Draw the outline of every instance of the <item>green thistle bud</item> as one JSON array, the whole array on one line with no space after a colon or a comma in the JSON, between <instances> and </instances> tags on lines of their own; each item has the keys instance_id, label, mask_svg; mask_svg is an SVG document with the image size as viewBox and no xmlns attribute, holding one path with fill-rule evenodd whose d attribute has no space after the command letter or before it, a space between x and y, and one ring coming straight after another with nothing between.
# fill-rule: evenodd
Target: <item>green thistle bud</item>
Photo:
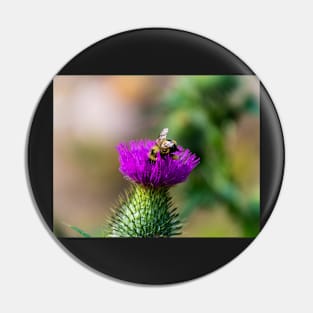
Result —
<instances>
[{"instance_id":1,"label":"green thistle bud","mask_svg":"<svg viewBox=\"0 0 313 313\"><path fill-rule=\"evenodd\" d=\"M126 195L120 199L119 207L115 210L110 222L111 232L110 237L137 237L146 238L167 237L171 237L179 234L182 226L175 208L172 208L172 203L168 187L162 187L156 188L133 184L130 191L126 193Z\"/></svg>"}]
</instances>

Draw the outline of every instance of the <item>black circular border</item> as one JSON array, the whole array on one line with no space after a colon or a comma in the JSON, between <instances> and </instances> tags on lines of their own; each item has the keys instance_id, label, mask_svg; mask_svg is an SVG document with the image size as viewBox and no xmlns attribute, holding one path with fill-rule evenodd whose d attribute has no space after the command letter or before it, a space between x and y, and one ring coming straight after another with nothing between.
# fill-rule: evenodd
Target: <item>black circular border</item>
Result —
<instances>
[{"instance_id":1,"label":"black circular border","mask_svg":"<svg viewBox=\"0 0 313 313\"><path fill-rule=\"evenodd\" d=\"M176 74L184 75L195 74L255 75L245 63L227 49L208 39L189 32L163 28L150 28L129 31L112 36L97 43L84 50L65 65L58 75L71 75L158 74L163 75ZM110 239L92 238L57 238L61 243L75 256L94 269L119 279L137 283L150 284L165 284L186 281L209 273L226 264L238 255L252 242L254 238L182 238L160 239L132 239L114 238ZM51 231L53 231L53 82L51 82L40 101L32 121L27 147L28 151L27 161L29 179L34 198L41 214ZM261 106L261 185L261 218L260 229L262 229L271 214L278 197L283 177L285 157L284 143L281 126L275 107L263 85L261 84L260 102Z\"/></svg>"}]
</instances>

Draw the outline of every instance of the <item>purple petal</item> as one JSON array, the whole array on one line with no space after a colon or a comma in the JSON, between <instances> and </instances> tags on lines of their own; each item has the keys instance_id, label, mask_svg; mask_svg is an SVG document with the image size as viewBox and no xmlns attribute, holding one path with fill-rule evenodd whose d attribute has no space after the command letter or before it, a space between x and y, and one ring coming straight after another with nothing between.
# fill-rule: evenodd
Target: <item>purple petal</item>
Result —
<instances>
[{"instance_id":1,"label":"purple petal","mask_svg":"<svg viewBox=\"0 0 313 313\"><path fill-rule=\"evenodd\" d=\"M119 170L126 178L136 183L148 186L158 187L165 186L171 186L185 181L193 169L199 164L200 160L195 154L191 153L189 149L184 149L180 146L178 147L179 151L174 154L179 157L176 161L169 155L167 155L162 158L158 154L156 162L151 162L148 156L150 149L155 145L155 141L149 140L139 140L137 141L131 141L128 143L120 143L117 147L119 154L120 167Z\"/></svg>"}]
</instances>

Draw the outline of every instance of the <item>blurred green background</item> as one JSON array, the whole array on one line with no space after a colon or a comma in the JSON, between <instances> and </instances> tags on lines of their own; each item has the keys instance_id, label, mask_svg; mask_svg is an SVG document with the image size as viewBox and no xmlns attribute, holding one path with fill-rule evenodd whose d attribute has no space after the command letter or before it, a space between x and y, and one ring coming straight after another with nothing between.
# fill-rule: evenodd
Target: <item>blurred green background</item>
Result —
<instances>
[{"instance_id":1,"label":"blurred green background","mask_svg":"<svg viewBox=\"0 0 313 313\"><path fill-rule=\"evenodd\" d=\"M54 231L59 236L76 237L80 235L68 228L68 224L77 226L95 236L101 236L106 218L112 214L111 209L115 204L119 194L127 188L128 184L119 172L118 155L115 148L118 142L144 138L155 139L162 128L169 127L169 137L198 155L201 159L200 165L193 171L187 181L171 189L175 205L179 208L181 216L185 221L182 237L255 237L259 230L260 197L259 186L260 177L259 160L260 145L259 94L259 83L255 76L213 76L57 76L54 80Z\"/></svg>"}]
</instances>

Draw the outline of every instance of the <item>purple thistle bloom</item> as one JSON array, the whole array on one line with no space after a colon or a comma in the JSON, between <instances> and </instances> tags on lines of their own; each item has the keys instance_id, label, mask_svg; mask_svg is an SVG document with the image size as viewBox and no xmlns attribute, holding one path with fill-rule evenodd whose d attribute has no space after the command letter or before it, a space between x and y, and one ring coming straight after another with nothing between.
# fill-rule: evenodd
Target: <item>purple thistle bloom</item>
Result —
<instances>
[{"instance_id":1,"label":"purple thistle bloom","mask_svg":"<svg viewBox=\"0 0 313 313\"><path fill-rule=\"evenodd\" d=\"M138 140L136 141L131 141L128 143L120 143L117 147L119 154L120 167L119 170L124 176L126 178L136 183L146 186L159 187L166 186L168 187L185 181L191 172L199 163L200 159L188 149L184 149L180 146L178 146L178 151L173 154L179 158L173 159L171 155L166 155L162 157L158 153L156 162L151 162L148 155L151 148L155 145L155 141L149 140Z\"/></svg>"}]
</instances>

